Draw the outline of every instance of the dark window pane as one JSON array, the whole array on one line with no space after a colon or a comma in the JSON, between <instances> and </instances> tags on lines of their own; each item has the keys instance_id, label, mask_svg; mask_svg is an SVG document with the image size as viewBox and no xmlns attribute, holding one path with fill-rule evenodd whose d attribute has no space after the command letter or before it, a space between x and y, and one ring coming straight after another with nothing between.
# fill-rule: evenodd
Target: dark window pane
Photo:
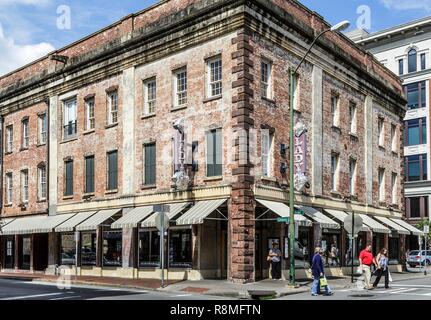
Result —
<instances>
[{"instance_id":1,"label":"dark window pane","mask_svg":"<svg viewBox=\"0 0 431 320\"><path fill-rule=\"evenodd\" d=\"M72 232L71 234L67 233L69 234L61 234L61 255L60 257L61 261L61 265L75 265L76 263L76 249L75 236Z\"/></svg>"},{"instance_id":2,"label":"dark window pane","mask_svg":"<svg viewBox=\"0 0 431 320\"><path fill-rule=\"evenodd\" d=\"M139 267L158 267L160 263L160 237L158 231L143 231L145 232L140 232L139 237Z\"/></svg>"},{"instance_id":3,"label":"dark window pane","mask_svg":"<svg viewBox=\"0 0 431 320\"><path fill-rule=\"evenodd\" d=\"M86 170L86 177L85 192L88 193L92 193L95 191L94 184L94 156L92 156L86 158L86 162L85 166Z\"/></svg>"},{"instance_id":4,"label":"dark window pane","mask_svg":"<svg viewBox=\"0 0 431 320\"><path fill-rule=\"evenodd\" d=\"M221 128L216 130L211 130L207 135L207 177L218 176L222 176L222 164L223 160L222 149L222 132Z\"/></svg>"},{"instance_id":5,"label":"dark window pane","mask_svg":"<svg viewBox=\"0 0 431 320\"><path fill-rule=\"evenodd\" d=\"M104 231L103 234L103 266L122 266L122 231Z\"/></svg>"},{"instance_id":6,"label":"dark window pane","mask_svg":"<svg viewBox=\"0 0 431 320\"><path fill-rule=\"evenodd\" d=\"M420 143L419 126L419 121L418 119L414 119L416 120L407 121L407 128L408 139L407 144L408 146L421 144Z\"/></svg>"},{"instance_id":7,"label":"dark window pane","mask_svg":"<svg viewBox=\"0 0 431 320\"><path fill-rule=\"evenodd\" d=\"M118 188L118 182L117 184L118 178L118 170L117 155L117 151L112 152L108 153L108 190L114 190Z\"/></svg>"},{"instance_id":8,"label":"dark window pane","mask_svg":"<svg viewBox=\"0 0 431 320\"><path fill-rule=\"evenodd\" d=\"M414 217L420 217L420 197L415 197L413 198L409 198L410 206L410 217L416 218Z\"/></svg>"},{"instance_id":9,"label":"dark window pane","mask_svg":"<svg viewBox=\"0 0 431 320\"><path fill-rule=\"evenodd\" d=\"M423 155L422 158L422 169L423 171L422 180L427 180L427 160L426 155Z\"/></svg>"},{"instance_id":10,"label":"dark window pane","mask_svg":"<svg viewBox=\"0 0 431 320\"><path fill-rule=\"evenodd\" d=\"M192 234L191 229L187 229L183 230L172 230L169 235L169 267L192 268L192 258L191 254L192 250Z\"/></svg>"},{"instance_id":11,"label":"dark window pane","mask_svg":"<svg viewBox=\"0 0 431 320\"><path fill-rule=\"evenodd\" d=\"M421 69L424 70L426 69L426 56L424 53L420 55L421 61Z\"/></svg>"},{"instance_id":12,"label":"dark window pane","mask_svg":"<svg viewBox=\"0 0 431 320\"><path fill-rule=\"evenodd\" d=\"M97 255L96 246L96 241L97 237L95 232L91 232L93 233L82 233L81 236L81 264L84 265L89 265L93 266L96 265L96 259Z\"/></svg>"},{"instance_id":13,"label":"dark window pane","mask_svg":"<svg viewBox=\"0 0 431 320\"><path fill-rule=\"evenodd\" d=\"M427 142L427 133L426 120L425 117L422 121L422 144L426 144Z\"/></svg>"},{"instance_id":14,"label":"dark window pane","mask_svg":"<svg viewBox=\"0 0 431 320\"><path fill-rule=\"evenodd\" d=\"M72 196L73 194L73 161L66 161L65 164L65 190L64 195L67 196Z\"/></svg>"},{"instance_id":15,"label":"dark window pane","mask_svg":"<svg viewBox=\"0 0 431 320\"><path fill-rule=\"evenodd\" d=\"M404 71L404 61L405 60L401 59L398 61L399 65L399 75L403 75Z\"/></svg>"},{"instance_id":16,"label":"dark window pane","mask_svg":"<svg viewBox=\"0 0 431 320\"><path fill-rule=\"evenodd\" d=\"M408 108L410 109L414 109L419 107L419 91L418 84L414 84L412 85L408 85L407 88L407 92Z\"/></svg>"},{"instance_id":17,"label":"dark window pane","mask_svg":"<svg viewBox=\"0 0 431 320\"><path fill-rule=\"evenodd\" d=\"M145 167L144 178L144 184L147 185L152 185L156 184L156 144L147 144L149 145L145 145L144 149L145 159L144 163Z\"/></svg>"},{"instance_id":18,"label":"dark window pane","mask_svg":"<svg viewBox=\"0 0 431 320\"><path fill-rule=\"evenodd\" d=\"M408 56L408 70L409 72L413 72L417 71L417 54L416 50L413 49L409 51Z\"/></svg>"}]
</instances>

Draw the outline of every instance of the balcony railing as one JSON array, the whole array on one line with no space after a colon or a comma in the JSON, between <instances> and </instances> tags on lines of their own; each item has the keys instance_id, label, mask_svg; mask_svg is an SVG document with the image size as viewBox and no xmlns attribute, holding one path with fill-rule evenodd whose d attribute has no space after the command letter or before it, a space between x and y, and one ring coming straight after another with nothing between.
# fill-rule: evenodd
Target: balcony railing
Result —
<instances>
[{"instance_id":1,"label":"balcony railing","mask_svg":"<svg viewBox=\"0 0 431 320\"><path fill-rule=\"evenodd\" d=\"M75 137L77 133L77 121L71 121L66 125L64 125L63 130L63 139L66 140L71 139Z\"/></svg>"}]
</instances>

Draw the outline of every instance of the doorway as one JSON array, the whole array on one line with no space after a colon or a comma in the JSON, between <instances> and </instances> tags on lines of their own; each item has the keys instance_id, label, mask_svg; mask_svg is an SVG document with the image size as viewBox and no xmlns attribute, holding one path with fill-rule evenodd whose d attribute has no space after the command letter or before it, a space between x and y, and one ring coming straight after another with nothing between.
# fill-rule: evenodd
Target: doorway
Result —
<instances>
[{"instance_id":1,"label":"doorway","mask_svg":"<svg viewBox=\"0 0 431 320\"><path fill-rule=\"evenodd\" d=\"M15 256L15 237L11 236L13 237L7 237L5 238L4 247L4 268L7 269L12 269L14 268Z\"/></svg>"}]
</instances>

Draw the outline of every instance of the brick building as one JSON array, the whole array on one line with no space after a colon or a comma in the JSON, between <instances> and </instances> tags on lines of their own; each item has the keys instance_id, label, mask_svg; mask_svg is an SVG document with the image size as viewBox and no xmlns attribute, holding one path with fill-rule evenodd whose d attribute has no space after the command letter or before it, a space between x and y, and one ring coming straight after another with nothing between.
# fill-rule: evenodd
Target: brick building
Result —
<instances>
[{"instance_id":1,"label":"brick building","mask_svg":"<svg viewBox=\"0 0 431 320\"><path fill-rule=\"evenodd\" d=\"M73 270L77 264L79 274L130 277L157 277L160 271L159 262L160 239L155 224L153 205L166 204L170 206L170 227L164 247L168 257L167 276L178 279L225 278L238 282L248 282L268 277L267 250L277 240L285 253L287 225L277 222L277 217L288 215L288 172L289 70L299 62L316 33L330 27L322 18L295 1L166 0L135 14L12 73L0 78L0 101L3 141L2 269L53 272L56 265ZM364 228L354 245L358 250L367 241L373 241L375 248L389 246L394 262L402 261L405 235L419 232L403 222L403 160L402 121L406 112L400 79L341 34L328 33L320 40L299 72L295 86L295 120L306 125L306 174L310 179L309 188L295 196L302 215L297 214L295 255L301 265L307 264L313 245L329 248L334 243L340 250L341 266L348 266L350 247L341 223L352 210L364 218Z\"/></svg>"}]
</instances>

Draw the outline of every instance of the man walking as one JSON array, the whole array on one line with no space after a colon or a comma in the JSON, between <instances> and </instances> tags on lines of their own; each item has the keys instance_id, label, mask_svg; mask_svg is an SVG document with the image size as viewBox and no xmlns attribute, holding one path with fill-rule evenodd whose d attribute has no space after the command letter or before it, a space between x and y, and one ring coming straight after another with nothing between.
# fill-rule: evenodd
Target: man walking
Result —
<instances>
[{"instance_id":1,"label":"man walking","mask_svg":"<svg viewBox=\"0 0 431 320\"><path fill-rule=\"evenodd\" d=\"M361 276L363 277L364 289L370 290L374 289L371 283L371 265L374 264L377 268L377 264L372 253L372 247L371 243L367 243L366 248L360 252L359 258L360 268L361 271L363 275Z\"/></svg>"}]
</instances>

